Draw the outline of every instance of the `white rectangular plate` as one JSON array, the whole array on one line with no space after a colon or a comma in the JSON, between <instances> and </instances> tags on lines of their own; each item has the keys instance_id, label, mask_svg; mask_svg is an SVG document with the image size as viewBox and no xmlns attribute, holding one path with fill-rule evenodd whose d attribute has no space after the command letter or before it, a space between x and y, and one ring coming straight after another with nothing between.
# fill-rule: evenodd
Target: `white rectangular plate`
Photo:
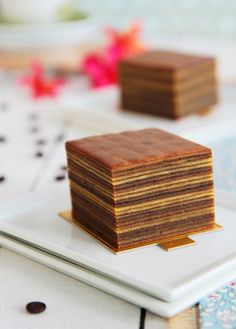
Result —
<instances>
[{"instance_id":1,"label":"white rectangular plate","mask_svg":"<svg viewBox=\"0 0 236 329\"><path fill-rule=\"evenodd\" d=\"M125 300L140 307L142 307L149 311L165 317L171 317L191 306L197 303L200 299L220 286L226 284L236 277L236 267L235 269L216 279L211 281L211 284L202 285L199 289L174 302L166 302L145 294L140 291L116 281L94 272L57 257L48 254L35 248L29 246L10 238L1 236L0 239L2 246L7 248L24 256L79 280L85 283Z\"/></svg>"},{"instance_id":2,"label":"white rectangular plate","mask_svg":"<svg viewBox=\"0 0 236 329\"><path fill-rule=\"evenodd\" d=\"M176 301L204 285L211 286L211 282L232 271L236 268L236 245L235 241L236 221L236 214L233 210L217 207L216 212L217 223L224 226L225 230L194 236L197 245L167 252L157 246L153 246L115 255L101 245L87 234L58 217L58 212L70 208L69 192L67 188L49 190L32 194L17 200L9 202L0 206L0 232L15 237L35 246L90 270L110 278L139 291L167 302L172 302Z\"/></svg>"}]
</instances>

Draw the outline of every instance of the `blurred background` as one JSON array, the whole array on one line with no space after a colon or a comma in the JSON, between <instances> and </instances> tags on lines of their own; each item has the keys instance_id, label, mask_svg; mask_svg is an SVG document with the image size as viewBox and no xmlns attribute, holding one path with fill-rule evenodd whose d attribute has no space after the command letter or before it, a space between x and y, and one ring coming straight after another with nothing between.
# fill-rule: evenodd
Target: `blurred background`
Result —
<instances>
[{"instance_id":1,"label":"blurred background","mask_svg":"<svg viewBox=\"0 0 236 329\"><path fill-rule=\"evenodd\" d=\"M147 37L157 39L161 36L178 36L185 35L205 38L210 37L215 39L218 38L235 40L236 36L236 2L232 0L221 1L219 0L211 0L207 1L201 0L180 0L176 1L170 0L137 0L129 3L124 0L111 1L107 0L101 0L98 2L90 0L79 0L78 4L93 16L96 16L103 21L120 26L127 24L135 18L141 19L144 24L144 32Z\"/></svg>"},{"instance_id":2,"label":"blurred background","mask_svg":"<svg viewBox=\"0 0 236 329\"><path fill-rule=\"evenodd\" d=\"M209 145L215 149L215 159L216 187L229 192L236 192L235 165L236 140L228 137L235 134L236 80L236 2L232 0L177 0L139 0L133 1L113 0L0 0L0 146L2 154L0 165L0 195L3 200L13 195L57 184L66 184L66 163L64 145L65 140L96 134L100 134L149 127L159 127L185 136ZM217 62L217 74L219 94L219 103L210 112L193 114L176 121L158 117L125 112L120 110L120 89L117 73L118 61L126 56L144 50L150 50L155 48L173 50L215 57ZM24 168L23 173L16 169L15 163L19 163L20 168ZM220 145L216 143L217 139L223 141ZM226 153L227 161L221 156Z\"/></svg>"},{"instance_id":3,"label":"blurred background","mask_svg":"<svg viewBox=\"0 0 236 329\"><path fill-rule=\"evenodd\" d=\"M139 0L128 3L124 0L111 1L105 0L98 1L86 0L53 0L47 1L21 0L17 1L11 0L0 0L0 65L11 67L26 65L32 57L43 58L45 64L58 65L65 69L74 69L79 60L86 52L99 46L107 39L104 30L108 25L123 30L135 21L140 21L142 26L142 39L151 46L164 47L185 48L191 50L218 54L225 67L235 54L236 23L236 1L228 0L223 2L218 0L181 0L177 1L165 0ZM224 67L226 72L231 73L231 68Z\"/></svg>"}]
</instances>

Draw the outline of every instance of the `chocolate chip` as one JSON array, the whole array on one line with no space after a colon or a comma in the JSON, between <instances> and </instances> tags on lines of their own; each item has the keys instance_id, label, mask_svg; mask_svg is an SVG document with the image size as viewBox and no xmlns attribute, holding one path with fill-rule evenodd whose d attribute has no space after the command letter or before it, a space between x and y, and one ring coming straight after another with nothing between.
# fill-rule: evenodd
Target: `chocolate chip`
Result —
<instances>
[{"instance_id":1,"label":"chocolate chip","mask_svg":"<svg viewBox=\"0 0 236 329\"><path fill-rule=\"evenodd\" d=\"M7 139L3 136L0 136L0 143L4 143L6 140Z\"/></svg>"},{"instance_id":2,"label":"chocolate chip","mask_svg":"<svg viewBox=\"0 0 236 329\"><path fill-rule=\"evenodd\" d=\"M60 134L56 137L55 141L56 139L56 142L60 142L64 140L64 134Z\"/></svg>"},{"instance_id":3,"label":"chocolate chip","mask_svg":"<svg viewBox=\"0 0 236 329\"><path fill-rule=\"evenodd\" d=\"M0 105L0 110L3 112L7 111L9 107L9 104L6 102L1 102Z\"/></svg>"},{"instance_id":4,"label":"chocolate chip","mask_svg":"<svg viewBox=\"0 0 236 329\"><path fill-rule=\"evenodd\" d=\"M37 127L32 127L30 130L31 133L35 133L39 132L39 128Z\"/></svg>"},{"instance_id":5,"label":"chocolate chip","mask_svg":"<svg viewBox=\"0 0 236 329\"><path fill-rule=\"evenodd\" d=\"M32 113L29 115L29 119L32 120L36 120L38 118L38 114L36 113Z\"/></svg>"},{"instance_id":6,"label":"chocolate chip","mask_svg":"<svg viewBox=\"0 0 236 329\"><path fill-rule=\"evenodd\" d=\"M38 139L36 142L37 145L45 145L46 144L46 140L44 139Z\"/></svg>"},{"instance_id":7,"label":"chocolate chip","mask_svg":"<svg viewBox=\"0 0 236 329\"><path fill-rule=\"evenodd\" d=\"M67 170L67 166L66 165L62 165L60 168L61 170L66 171Z\"/></svg>"},{"instance_id":8,"label":"chocolate chip","mask_svg":"<svg viewBox=\"0 0 236 329\"><path fill-rule=\"evenodd\" d=\"M31 302L26 305L26 307L25 307L28 312L32 314L36 314L44 312L46 309L46 304L42 302L36 301L32 302Z\"/></svg>"},{"instance_id":9,"label":"chocolate chip","mask_svg":"<svg viewBox=\"0 0 236 329\"><path fill-rule=\"evenodd\" d=\"M66 177L65 175L59 175L55 177L55 180L58 181L64 180Z\"/></svg>"},{"instance_id":10,"label":"chocolate chip","mask_svg":"<svg viewBox=\"0 0 236 329\"><path fill-rule=\"evenodd\" d=\"M45 156L44 155L43 152L39 152L41 151L37 152L36 152L35 156L40 158L41 157Z\"/></svg>"},{"instance_id":11,"label":"chocolate chip","mask_svg":"<svg viewBox=\"0 0 236 329\"><path fill-rule=\"evenodd\" d=\"M4 176L0 176L0 183L5 181L5 177Z\"/></svg>"}]
</instances>

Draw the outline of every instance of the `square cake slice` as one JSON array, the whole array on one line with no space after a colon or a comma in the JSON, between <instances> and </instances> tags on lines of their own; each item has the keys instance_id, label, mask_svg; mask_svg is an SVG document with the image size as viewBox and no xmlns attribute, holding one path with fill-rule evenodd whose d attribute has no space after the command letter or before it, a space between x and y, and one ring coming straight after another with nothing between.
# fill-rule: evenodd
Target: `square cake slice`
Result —
<instances>
[{"instance_id":1,"label":"square cake slice","mask_svg":"<svg viewBox=\"0 0 236 329\"><path fill-rule=\"evenodd\" d=\"M210 229L214 226L214 199L212 165L212 153L210 149L169 133L154 128L137 131L131 131L101 136L90 137L67 142L66 146L71 194L73 219L83 228L115 251L122 251L150 244L159 243Z\"/></svg>"},{"instance_id":2,"label":"square cake slice","mask_svg":"<svg viewBox=\"0 0 236 329\"><path fill-rule=\"evenodd\" d=\"M121 89L121 104L123 109L131 111L152 114L174 118L178 118L190 113L196 112L207 108L217 103L217 93L216 64L214 58L193 55L167 51L153 50L138 55L134 55L122 60L119 66L119 77Z\"/></svg>"}]
</instances>

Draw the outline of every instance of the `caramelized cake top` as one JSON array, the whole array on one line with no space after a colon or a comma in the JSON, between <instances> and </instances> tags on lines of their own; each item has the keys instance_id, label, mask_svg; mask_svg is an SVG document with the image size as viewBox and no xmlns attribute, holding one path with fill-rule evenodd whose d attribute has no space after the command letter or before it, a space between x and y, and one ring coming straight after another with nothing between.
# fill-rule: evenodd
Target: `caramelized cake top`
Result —
<instances>
[{"instance_id":1,"label":"caramelized cake top","mask_svg":"<svg viewBox=\"0 0 236 329\"><path fill-rule=\"evenodd\" d=\"M133 55L121 61L121 66L131 66L149 68L153 68L163 70L170 70L170 71L174 70L185 69L204 64L208 64L214 63L214 58L210 57L201 56L181 53L177 52L169 51L151 50L153 51L147 51L137 55Z\"/></svg>"},{"instance_id":2,"label":"caramelized cake top","mask_svg":"<svg viewBox=\"0 0 236 329\"><path fill-rule=\"evenodd\" d=\"M67 152L73 153L76 156L81 156L92 162L96 162L102 167L104 167L112 171L117 169L120 170L144 164L160 162L166 161L170 159L174 159L178 160L178 158L204 156L208 157L211 156L211 150L208 148L195 143L164 131L154 128L145 129L136 131L127 131L120 133L89 137L67 142L66 145Z\"/></svg>"}]
</instances>

